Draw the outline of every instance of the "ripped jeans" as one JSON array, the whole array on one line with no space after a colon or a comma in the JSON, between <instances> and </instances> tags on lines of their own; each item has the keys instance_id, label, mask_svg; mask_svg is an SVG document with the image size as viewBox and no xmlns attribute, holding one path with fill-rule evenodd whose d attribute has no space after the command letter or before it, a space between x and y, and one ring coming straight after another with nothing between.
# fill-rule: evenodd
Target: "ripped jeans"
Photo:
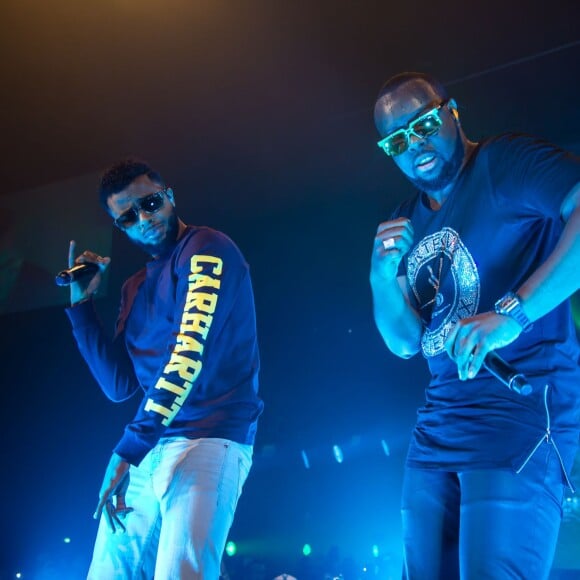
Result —
<instances>
[{"instance_id":1,"label":"ripped jeans","mask_svg":"<svg viewBox=\"0 0 580 580\"><path fill-rule=\"evenodd\" d=\"M219 577L221 559L237 503L252 462L252 447L227 440L215 438L189 439L182 437L165 438L148 453L139 466L130 468L130 481L126 496L126 504L135 510L125 517L126 533L111 533L103 516L100 522L92 560L88 576L88 580L120 580L153 579L157 580L194 579L214 580Z\"/></svg>"}]
</instances>

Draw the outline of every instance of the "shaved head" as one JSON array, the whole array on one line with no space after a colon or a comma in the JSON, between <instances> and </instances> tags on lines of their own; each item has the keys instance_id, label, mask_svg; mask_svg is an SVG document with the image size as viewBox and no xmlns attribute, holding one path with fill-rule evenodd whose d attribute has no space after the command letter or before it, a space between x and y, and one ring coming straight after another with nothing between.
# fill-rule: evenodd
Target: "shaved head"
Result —
<instances>
[{"instance_id":1,"label":"shaved head","mask_svg":"<svg viewBox=\"0 0 580 580\"><path fill-rule=\"evenodd\" d=\"M423 83L430 86L437 95L443 100L448 99L448 95L444 86L436 79L428 74L416 72L404 72L393 76L386 81L382 86L377 97L377 101L385 95L394 91L404 85L410 82Z\"/></svg>"}]
</instances>

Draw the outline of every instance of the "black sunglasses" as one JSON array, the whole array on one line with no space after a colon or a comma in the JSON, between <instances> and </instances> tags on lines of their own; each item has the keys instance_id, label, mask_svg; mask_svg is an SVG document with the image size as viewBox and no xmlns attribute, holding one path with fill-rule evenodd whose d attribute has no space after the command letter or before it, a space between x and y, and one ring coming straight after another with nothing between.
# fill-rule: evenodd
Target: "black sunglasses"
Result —
<instances>
[{"instance_id":1,"label":"black sunglasses","mask_svg":"<svg viewBox=\"0 0 580 580\"><path fill-rule=\"evenodd\" d=\"M163 189L142 198L136 201L132 208L122 214L114 220L114 224L121 230L125 230L133 226L139 219L139 213L143 211L149 214L155 213L161 209L164 204L164 197L170 188L167 187Z\"/></svg>"}]
</instances>

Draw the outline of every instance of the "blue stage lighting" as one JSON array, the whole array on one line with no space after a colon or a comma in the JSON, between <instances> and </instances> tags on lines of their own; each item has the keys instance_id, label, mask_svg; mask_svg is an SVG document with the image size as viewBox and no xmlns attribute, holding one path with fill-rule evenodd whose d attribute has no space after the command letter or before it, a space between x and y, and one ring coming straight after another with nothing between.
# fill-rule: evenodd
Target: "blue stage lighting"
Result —
<instances>
[{"instance_id":1,"label":"blue stage lighting","mask_svg":"<svg viewBox=\"0 0 580 580\"><path fill-rule=\"evenodd\" d=\"M383 438L381 441L381 445L386 456L390 456L390 451L389 447L387 443Z\"/></svg>"}]
</instances>

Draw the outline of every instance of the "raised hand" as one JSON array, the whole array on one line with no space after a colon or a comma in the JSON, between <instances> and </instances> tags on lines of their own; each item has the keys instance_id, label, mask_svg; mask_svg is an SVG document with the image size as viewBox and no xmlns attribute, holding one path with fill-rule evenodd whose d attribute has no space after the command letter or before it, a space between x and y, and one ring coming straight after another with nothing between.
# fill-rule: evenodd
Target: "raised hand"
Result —
<instances>
[{"instance_id":1,"label":"raised hand","mask_svg":"<svg viewBox=\"0 0 580 580\"><path fill-rule=\"evenodd\" d=\"M387 280L394 280L397 276L397 272L399 264L402 258L409 250L413 242L414 236L414 231L410 220L403 217L381 223L378 227L374 242L371 263L371 277L381 278Z\"/></svg>"},{"instance_id":2,"label":"raised hand","mask_svg":"<svg viewBox=\"0 0 580 580\"><path fill-rule=\"evenodd\" d=\"M102 274L106 269L111 261L109 257L102 257L95 253L90 251L85 251L75 258L76 246L76 242L72 239L69 244L68 261L68 267L70 268L77 264L86 263L96 263L99 267L99 271L92 277L79 280L70 284L71 300L71 306L88 298L96 293L102 280Z\"/></svg>"}]
</instances>

